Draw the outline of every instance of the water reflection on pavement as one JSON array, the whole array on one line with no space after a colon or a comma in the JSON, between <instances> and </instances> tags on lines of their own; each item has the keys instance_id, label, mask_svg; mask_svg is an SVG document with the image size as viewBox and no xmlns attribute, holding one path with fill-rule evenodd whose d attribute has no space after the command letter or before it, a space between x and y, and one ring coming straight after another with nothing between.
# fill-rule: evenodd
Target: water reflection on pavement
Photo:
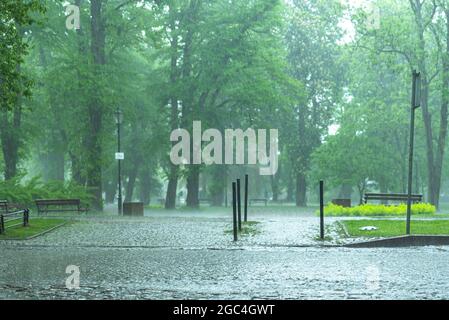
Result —
<instances>
[{"instance_id":1,"label":"water reflection on pavement","mask_svg":"<svg viewBox=\"0 0 449 320\"><path fill-rule=\"evenodd\" d=\"M37 299L104 299L108 298L129 299L312 299L449 299L449 249L444 247L405 248L397 249L353 249L337 247L331 248L319 247L315 237L317 220L312 215L307 217L267 215L259 217L261 233L243 238L238 244L234 244L225 232L230 226L227 216L154 216L141 219L107 219L73 224L41 237L25 242L0 242L0 298ZM68 275L65 271L68 265L80 266L80 289L68 290L65 285Z\"/></svg>"}]
</instances>

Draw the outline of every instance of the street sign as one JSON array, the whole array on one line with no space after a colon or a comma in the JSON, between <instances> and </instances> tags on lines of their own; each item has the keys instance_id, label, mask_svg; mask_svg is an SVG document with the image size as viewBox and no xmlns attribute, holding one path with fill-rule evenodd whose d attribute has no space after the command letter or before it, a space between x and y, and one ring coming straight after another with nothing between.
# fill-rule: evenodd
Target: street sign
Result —
<instances>
[{"instance_id":1,"label":"street sign","mask_svg":"<svg viewBox=\"0 0 449 320\"><path fill-rule=\"evenodd\" d=\"M124 160L124 153L122 152L118 152L116 153L115 154L115 159L118 160Z\"/></svg>"}]
</instances>

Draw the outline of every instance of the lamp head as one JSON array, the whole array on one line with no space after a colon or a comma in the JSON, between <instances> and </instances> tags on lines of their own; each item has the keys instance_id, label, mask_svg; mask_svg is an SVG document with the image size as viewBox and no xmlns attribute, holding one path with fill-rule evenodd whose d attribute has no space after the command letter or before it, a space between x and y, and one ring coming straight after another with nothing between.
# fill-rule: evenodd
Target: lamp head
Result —
<instances>
[{"instance_id":1,"label":"lamp head","mask_svg":"<svg viewBox=\"0 0 449 320\"><path fill-rule=\"evenodd\" d=\"M122 112L118 107L115 113L115 116L116 124L121 124L123 121L123 114Z\"/></svg>"}]
</instances>

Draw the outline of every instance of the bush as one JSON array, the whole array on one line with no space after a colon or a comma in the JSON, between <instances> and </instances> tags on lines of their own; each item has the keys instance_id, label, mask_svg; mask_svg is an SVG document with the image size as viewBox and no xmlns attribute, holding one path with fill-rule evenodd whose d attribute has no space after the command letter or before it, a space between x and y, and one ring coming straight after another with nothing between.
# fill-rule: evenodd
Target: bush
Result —
<instances>
[{"instance_id":1,"label":"bush","mask_svg":"<svg viewBox=\"0 0 449 320\"><path fill-rule=\"evenodd\" d=\"M330 216L402 216L406 214L407 210L407 204L402 204L393 206L370 204L366 204L354 207L348 208L332 204L330 204L325 207L325 215ZM434 214L436 210L435 206L425 203L412 204L412 214Z\"/></svg>"},{"instance_id":2,"label":"bush","mask_svg":"<svg viewBox=\"0 0 449 320\"><path fill-rule=\"evenodd\" d=\"M34 199L66 199L73 198L80 199L84 206L89 205L93 199L92 196L85 187L76 184L72 182L55 181L45 182L41 181L40 177L35 177L28 181L21 184L21 176L13 179L5 181L0 181L0 199L26 207L34 206Z\"/></svg>"}]
</instances>

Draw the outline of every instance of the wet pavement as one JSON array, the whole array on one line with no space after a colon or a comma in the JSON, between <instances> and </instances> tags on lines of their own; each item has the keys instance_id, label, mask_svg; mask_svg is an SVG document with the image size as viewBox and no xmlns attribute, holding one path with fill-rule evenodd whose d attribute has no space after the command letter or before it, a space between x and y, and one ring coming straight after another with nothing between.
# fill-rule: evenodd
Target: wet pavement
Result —
<instances>
[{"instance_id":1,"label":"wet pavement","mask_svg":"<svg viewBox=\"0 0 449 320\"><path fill-rule=\"evenodd\" d=\"M231 227L227 212L190 213L180 212L168 213L148 212L144 218L125 218L99 217L67 225L51 233L29 241L4 241L0 243L0 298L25 299L104 299L108 298L131 299L371 299L449 299L449 247L432 247L389 249L352 249L339 247L323 248L316 239L318 220L312 213L272 212L267 209L261 209L250 218L259 221L257 234L243 237L236 245L227 232ZM78 266L80 270L80 289L66 289L66 268L70 265Z\"/></svg>"}]
</instances>

